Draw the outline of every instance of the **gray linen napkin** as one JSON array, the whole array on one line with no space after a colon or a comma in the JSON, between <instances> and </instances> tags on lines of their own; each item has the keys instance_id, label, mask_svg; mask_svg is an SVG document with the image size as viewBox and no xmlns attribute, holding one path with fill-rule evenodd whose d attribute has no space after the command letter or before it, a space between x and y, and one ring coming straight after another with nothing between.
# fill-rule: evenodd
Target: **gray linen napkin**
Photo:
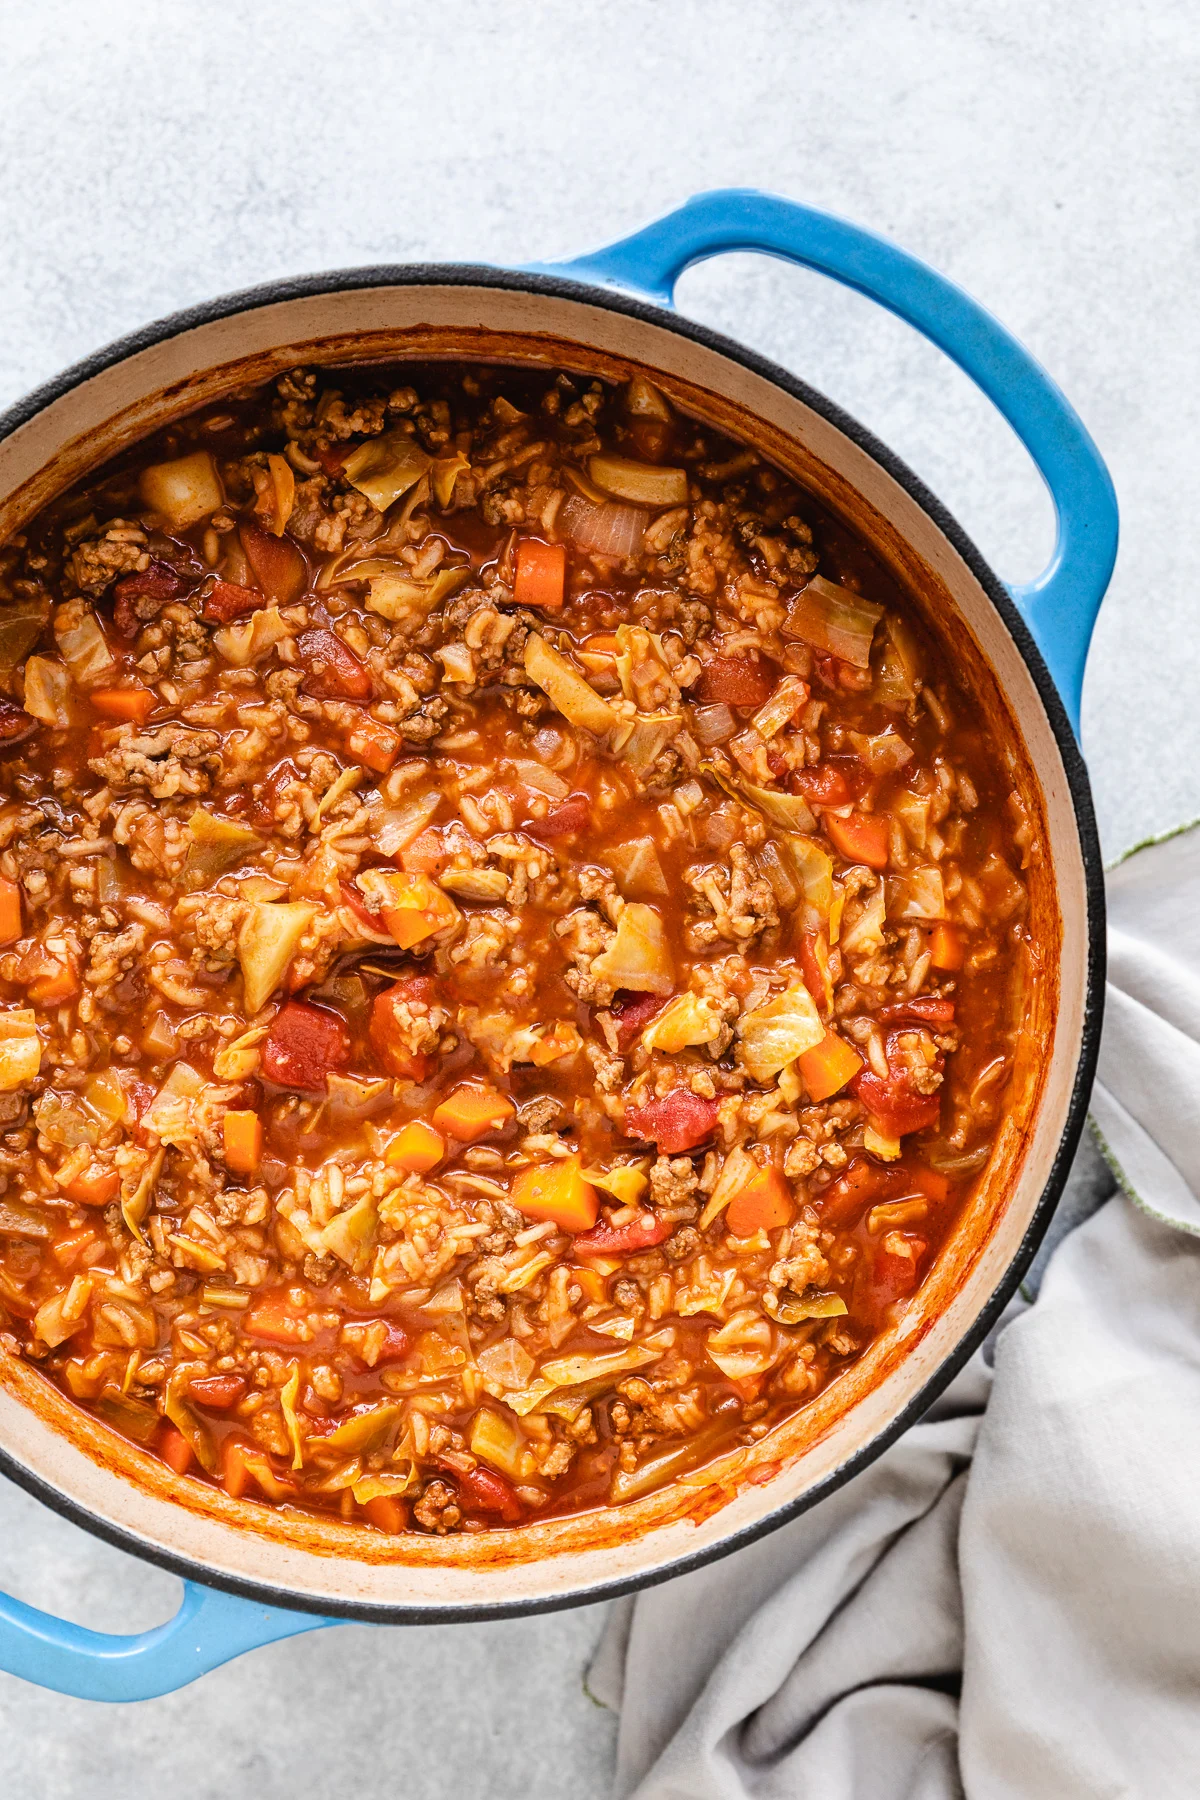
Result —
<instances>
[{"instance_id":1,"label":"gray linen napkin","mask_svg":"<svg viewBox=\"0 0 1200 1800\"><path fill-rule=\"evenodd\" d=\"M1053 1249L1034 1305L1018 1302L931 1412L861 1476L787 1527L720 1563L618 1604L588 1677L593 1694L619 1710L618 1800L909 1800L1197 1796L1200 1777L1200 830L1193 828L1141 850L1109 875L1110 985L1093 1120L1121 1190Z\"/></svg>"}]
</instances>

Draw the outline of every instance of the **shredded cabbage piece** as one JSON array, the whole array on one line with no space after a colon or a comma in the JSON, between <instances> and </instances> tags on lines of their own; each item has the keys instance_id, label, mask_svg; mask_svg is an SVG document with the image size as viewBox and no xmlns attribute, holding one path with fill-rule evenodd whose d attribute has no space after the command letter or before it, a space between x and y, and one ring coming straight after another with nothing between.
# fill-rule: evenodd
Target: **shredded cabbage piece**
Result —
<instances>
[{"instance_id":1,"label":"shredded cabbage piece","mask_svg":"<svg viewBox=\"0 0 1200 1800\"><path fill-rule=\"evenodd\" d=\"M653 907L632 901L624 907L618 920L614 942L592 963L592 975L615 989L628 989L665 995L671 992L673 985L673 967L663 922Z\"/></svg>"},{"instance_id":2,"label":"shredded cabbage piece","mask_svg":"<svg viewBox=\"0 0 1200 1800\"><path fill-rule=\"evenodd\" d=\"M423 477L432 466L433 460L404 430L396 429L367 440L352 452L342 465L342 474L348 482L367 497L379 512L384 512Z\"/></svg>"},{"instance_id":3,"label":"shredded cabbage piece","mask_svg":"<svg viewBox=\"0 0 1200 1800\"><path fill-rule=\"evenodd\" d=\"M766 1004L743 1016L738 1025L739 1061L754 1081L770 1081L799 1056L824 1040L825 1030L812 997L802 982L796 981Z\"/></svg>"},{"instance_id":4,"label":"shredded cabbage piece","mask_svg":"<svg viewBox=\"0 0 1200 1800\"><path fill-rule=\"evenodd\" d=\"M869 668L874 633L884 614L884 608L863 599L852 591L816 574L792 602L784 628L785 634L799 639L860 669Z\"/></svg>"}]
</instances>

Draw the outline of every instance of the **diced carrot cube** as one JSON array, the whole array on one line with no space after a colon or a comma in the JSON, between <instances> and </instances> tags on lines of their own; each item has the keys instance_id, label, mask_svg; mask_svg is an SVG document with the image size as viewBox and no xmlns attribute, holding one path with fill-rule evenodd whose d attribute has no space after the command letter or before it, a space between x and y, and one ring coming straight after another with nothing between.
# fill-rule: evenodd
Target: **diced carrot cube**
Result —
<instances>
[{"instance_id":1,"label":"diced carrot cube","mask_svg":"<svg viewBox=\"0 0 1200 1800\"><path fill-rule=\"evenodd\" d=\"M243 1497L250 1477L247 1461L249 1448L243 1441L231 1436L225 1438L221 1446L221 1482L231 1498L238 1499Z\"/></svg>"},{"instance_id":2,"label":"diced carrot cube","mask_svg":"<svg viewBox=\"0 0 1200 1800\"><path fill-rule=\"evenodd\" d=\"M21 889L19 883L8 878L0 878L0 946L9 945L21 937L23 928Z\"/></svg>"},{"instance_id":3,"label":"diced carrot cube","mask_svg":"<svg viewBox=\"0 0 1200 1800\"><path fill-rule=\"evenodd\" d=\"M88 696L94 708L104 716L116 720L143 723L158 702L157 697L152 691L139 685L121 688L92 690Z\"/></svg>"},{"instance_id":4,"label":"diced carrot cube","mask_svg":"<svg viewBox=\"0 0 1200 1800\"><path fill-rule=\"evenodd\" d=\"M833 1031L827 1031L825 1039L818 1045L798 1057L797 1066L810 1100L815 1103L825 1100L840 1090L863 1066L862 1059L842 1037Z\"/></svg>"},{"instance_id":5,"label":"diced carrot cube","mask_svg":"<svg viewBox=\"0 0 1200 1800\"><path fill-rule=\"evenodd\" d=\"M425 875L396 871L389 879L388 902L381 911L386 928L401 948L409 948L456 922L459 917L458 910L451 899Z\"/></svg>"},{"instance_id":6,"label":"diced carrot cube","mask_svg":"<svg viewBox=\"0 0 1200 1800\"><path fill-rule=\"evenodd\" d=\"M159 1443L159 1455L178 1476L186 1474L194 1458L194 1453L191 1446L181 1432L171 1425L165 1425L162 1431Z\"/></svg>"},{"instance_id":7,"label":"diced carrot cube","mask_svg":"<svg viewBox=\"0 0 1200 1800\"><path fill-rule=\"evenodd\" d=\"M261 1158L263 1139L262 1123L258 1113L247 1110L230 1110L223 1117L223 1148L225 1164L232 1172L249 1175L257 1169Z\"/></svg>"},{"instance_id":8,"label":"diced carrot cube","mask_svg":"<svg viewBox=\"0 0 1200 1800\"><path fill-rule=\"evenodd\" d=\"M401 1501L392 1495L379 1495L362 1503L362 1509L368 1521L376 1528L391 1535L398 1534L404 1530L406 1522L405 1510Z\"/></svg>"},{"instance_id":9,"label":"diced carrot cube","mask_svg":"<svg viewBox=\"0 0 1200 1800\"><path fill-rule=\"evenodd\" d=\"M283 1292L262 1294L246 1313L243 1328L247 1336L275 1343L293 1346L310 1342L315 1333L306 1313L291 1308Z\"/></svg>"},{"instance_id":10,"label":"diced carrot cube","mask_svg":"<svg viewBox=\"0 0 1200 1800\"><path fill-rule=\"evenodd\" d=\"M428 827L400 855L401 866L407 873L432 873L448 860L448 852L439 832Z\"/></svg>"},{"instance_id":11,"label":"diced carrot cube","mask_svg":"<svg viewBox=\"0 0 1200 1800\"><path fill-rule=\"evenodd\" d=\"M887 867L890 849L890 831L887 816L880 814L865 814L856 812L843 819L829 812L824 815L824 824L832 843L840 855L853 862L865 863L870 868L881 871Z\"/></svg>"},{"instance_id":12,"label":"diced carrot cube","mask_svg":"<svg viewBox=\"0 0 1200 1800\"><path fill-rule=\"evenodd\" d=\"M472 1143L503 1126L516 1114L512 1101L493 1089L465 1084L440 1103L434 1111L432 1121L435 1129L462 1142Z\"/></svg>"},{"instance_id":13,"label":"diced carrot cube","mask_svg":"<svg viewBox=\"0 0 1200 1800\"><path fill-rule=\"evenodd\" d=\"M603 1305L607 1299L606 1276L599 1268L585 1266L571 1267L570 1274L571 1282L581 1288L587 1300L593 1304Z\"/></svg>"},{"instance_id":14,"label":"diced carrot cube","mask_svg":"<svg viewBox=\"0 0 1200 1800\"><path fill-rule=\"evenodd\" d=\"M554 1162L522 1169L514 1181L511 1194L512 1203L527 1216L541 1220L550 1220L563 1229L575 1233L590 1231L596 1223L599 1210L599 1197L595 1188L584 1179L579 1158L572 1156Z\"/></svg>"},{"instance_id":15,"label":"diced carrot cube","mask_svg":"<svg viewBox=\"0 0 1200 1800\"><path fill-rule=\"evenodd\" d=\"M120 1177L116 1170L92 1164L75 1177L63 1190L66 1197L77 1204L99 1207L107 1205L116 1198L120 1187Z\"/></svg>"},{"instance_id":16,"label":"diced carrot cube","mask_svg":"<svg viewBox=\"0 0 1200 1800\"><path fill-rule=\"evenodd\" d=\"M792 1217L793 1207L790 1187L781 1172L773 1167L759 1171L735 1196L729 1205L726 1216L729 1229L737 1237L746 1238L761 1230L769 1231L787 1224Z\"/></svg>"},{"instance_id":17,"label":"diced carrot cube","mask_svg":"<svg viewBox=\"0 0 1200 1800\"><path fill-rule=\"evenodd\" d=\"M424 1173L434 1168L441 1161L445 1151L445 1142L439 1133L423 1122L415 1121L406 1124L388 1147L384 1160L387 1165L404 1169L409 1172Z\"/></svg>"},{"instance_id":18,"label":"diced carrot cube","mask_svg":"<svg viewBox=\"0 0 1200 1800\"><path fill-rule=\"evenodd\" d=\"M392 768L403 744L402 736L391 727L365 715L353 725L346 738L347 749L354 758L376 773L385 774Z\"/></svg>"},{"instance_id":19,"label":"diced carrot cube","mask_svg":"<svg viewBox=\"0 0 1200 1800\"><path fill-rule=\"evenodd\" d=\"M33 974L27 985L27 995L35 1004L52 1005L74 998L80 992L80 983L74 959L69 953L60 957L43 950L37 960Z\"/></svg>"},{"instance_id":20,"label":"diced carrot cube","mask_svg":"<svg viewBox=\"0 0 1200 1800\"><path fill-rule=\"evenodd\" d=\"M938 924L932 931L929 942L930 957L934 967L950 972L959 970L963 965L965 949L960 931L951 924Z\"/></svg>"},{"instance_id":21,"label":"diced carrot cube","mask_svg":"<svg viewBox=\"0 0 1200 1800\"><path fill-rule=\"evenodd\" d=\"M524 538L518 547L513 599L519 605L557 611L563 608L566 570L566 549L564 545L551 545L532 538Z\"/></svg>"},{"instance_id":22,"label":"diced carrot cube","mask_svg":"<svg viewBox=\"0 0 1200 1800\"><path fill-rule=\"evenodd\" d=\"M244 1497L249 1482L253 1482L267 1498L274 1500L285 1499L295 1492L294 1487L276 1474L264 1453L233 1436L227 1436L222 1442L220 1454L220 1480L230 1497L237 1499Z\"/></svg>"},{"instance_id":23,"label":"diced carrot cube","mask_svg":"<svg viewBox=\"0 0 1200 1800\"><path fill-rule=\"evenodd\" d=\"M74 1263L82 1252L97 1241L96 1234L90 1226L85 1226L67 1234L52 1245L52 1254L61 1267L68 1267Z\"/></svg>"}]
</instances>

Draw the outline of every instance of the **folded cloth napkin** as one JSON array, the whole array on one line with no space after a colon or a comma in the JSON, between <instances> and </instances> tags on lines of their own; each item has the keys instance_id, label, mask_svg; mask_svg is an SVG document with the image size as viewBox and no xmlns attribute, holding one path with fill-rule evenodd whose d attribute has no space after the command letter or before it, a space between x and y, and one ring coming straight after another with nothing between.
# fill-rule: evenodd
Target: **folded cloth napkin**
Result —
<instances>
[{"instance_id":1,"label":"folded cloth napkin","mask_svg":"<svg viewBox=\"0 0 1200 1800\"><path fill-rule=\"evenodd\" d=\"M615 1607L588 1679L594 1696L621 1710L615 1794L640 1800L908 1800L1197 1796L1200 1779L1200 828L1141 849L1109 875L1110 979L1093 1123L1121 1190L1054 1248L1034 1304L1017 1303L927 1417L852 1482L764 1541Z\"/></svg>"}]
</instances>

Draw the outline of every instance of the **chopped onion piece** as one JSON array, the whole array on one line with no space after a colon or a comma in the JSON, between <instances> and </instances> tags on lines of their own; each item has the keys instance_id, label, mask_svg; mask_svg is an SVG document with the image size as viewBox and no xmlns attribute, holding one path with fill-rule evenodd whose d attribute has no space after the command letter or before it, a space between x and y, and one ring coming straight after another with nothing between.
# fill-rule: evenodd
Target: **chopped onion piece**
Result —
<instances>
[{"instance_id":1,"label":"chopped onion piece","mask_svg":"<svg viewBox=\"0 0 1200 1800\"><path fill-rule=\"evenodd\" d=\"M630 558L639 551L650 516L640 509L605 501L597 503L578 495L572 495L565 501L560 514L561 528L582 548L622 560Z\"/></svg>"},{"instance_id":2,"label":"chopped onion piece","mask_svg":"<svg viewBox=\"0 0 1200 1800\"><path fill-rule=\"evenodd\" d=\"M784 628L786 635L803 640L818 649L862 669L869 668L873 636L885 609L820 576L814 576L792 602Z\"/></svg>"},{"instance_id":3,"label":"chopped onion piece","mask_svg":"<svg viewBox=\"0 0 1200 1800\"><path fill-rule=\"evenodd\" d=\"M722 703L694 709L691 716L691 727L693 735L706 749L729 740L735 729L736 723L730 708Z\"/></svg>"}]
</instances>

